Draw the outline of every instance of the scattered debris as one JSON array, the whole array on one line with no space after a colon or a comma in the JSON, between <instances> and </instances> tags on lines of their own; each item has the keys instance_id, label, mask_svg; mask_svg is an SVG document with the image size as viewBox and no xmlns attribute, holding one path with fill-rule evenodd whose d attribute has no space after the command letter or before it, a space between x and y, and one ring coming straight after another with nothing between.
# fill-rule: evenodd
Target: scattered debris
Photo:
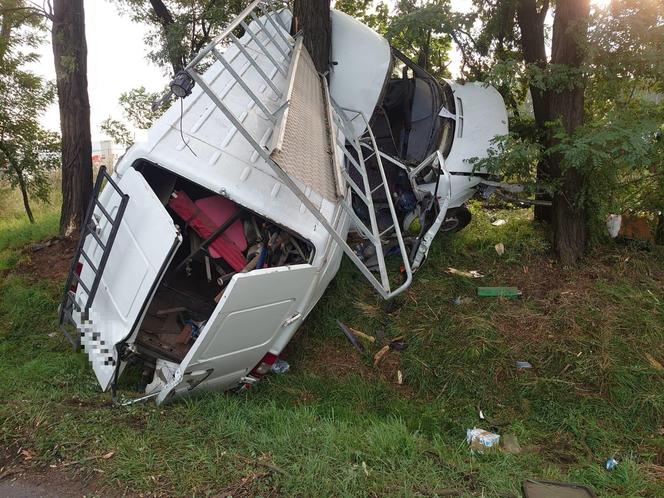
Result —
<instances>
[{"instance_id":1,"label":"scattered debris","mask_svg":"<svg viewBox=\"0 0 664 498\"><path fill-rule=\"evenodd\" d=\"M513 434L503 434L502 439L501 446L503 451L510 454L519 454L522 450L518 440L517 436Z\"/></svg>"},{"instance_id":2,"label":"scattered debris","mask_svg":"<svg viewBox=\"0 0 664 498\"><path fill-rule=\"evenodd\" d=\"M458 296L453 300L453 304L458 305L471 304L473 301L473 299L469 297L464 297Z\"/></svg>"},{"instance_id":3,"label":"scattered debris","mask_svg":"<svg viewBox=\"0 0 664 498\"><path fill-rule=\"evenodd\" d=\"M53 338L58 335L59 335L58 332L50 332L52 333L48 333L47 335L49 338Z\"/></svg>"},{"instance_id":4,"label":"scattered debris","mask_svg":"<svg viewBox=\"0 0 664 498\"><path fill-rule=\"evenodd\" d=\"M278 358L272 366L271 369L272 373L279 374L284 374L288 372L290 368L290 365L284 360L280 358Z\"/></svg>"},{"instance_id":5,"label":"scattered debris","mask_svg":"<svg viewBox=\"0 0 664 498\"><path fill-rule=\"evenodd\" d=\"M407 343L405 340L405 336L398 336L390 341L389 346L390 349L397 351L402 351L406 349L407 347Z\"/></svg>"},{"instance_id":6,"label":"scattered debris","mask_svg":"<svg viewBox=\"0 0 664 498\"><path fill-rule=\"evenodd\" d=\"M398 385L402 385L403 383L403 375L401 371L402 370L397 370L397 383Z\"/></svg>"},{"instance_id":7,"label":"scattered debris","mask_svg":"<svg viewBox=\"0 0 664 498\"><path fill-rule=\"evenodd\" d=\"M374 356L374 360L373 362L374 366L378 366L390 349L390 345L384 345Z\"/></svg>"},{"instance_id":8,"label":"scattered debris","mask_svg":"<svg viewBox=\"0 0 664 498\"><path fill-rule=\"evenodd\" d=\"M613 470L617 467L618 463L618 462L615 458L611 457L612 458L607 459L605 463L604 464L604 468L609 471Z\"/></svg>"},{"instance_id":9,"label":"scattered debris","mask_svg":"<svg viewBox=\"0 0 664 498\"><path fill-rule=\"evenodd\" d=\"M471 449L479 452L483 452L486 449L496 446L500 440L500 435L478 428L471 429L467 429L466 441L470 445Z\"/></svg>"},{"instance_id":10,"label":"scattered debris","mask_svg":"<svg viewBox=\"0 0 664 498\"><path fill-rule=\"evenodd\" d=\"M531 369L533 368L532 364L526 361L516 361L516 365L517 369L521 370L524 369Z\"/></svg>"},{"instance_id":11,"label":"scattered debris","mask_svg":"<svg viewBox=\"0 0 664 498\"><path fill-rule=\"evenodd\" d=\"M478 408L478 412L479 411L478 415L480 419L481 420L485 420L485 418L484 414L482 410Z\"/></svg>"},{"instance_id":12,"label":"scattered debris","mask_svg":"<svg viewBox=\"0 0 664 498\"><path fill-rule=\"evenodd\" d=\"M507 221L503 219L497 219L491 223L494 226L501 226L507 223Z\"/></svg>"},{"instance_id":13,"label":"scattered debris","mask_svg":"<svg viewBox=\"0 0 664 498\"><path fill-rule=\"evenodd\" d=\"M337 319L337 324L349 341L355 348L358 352L362 353L366 352L364 346L360 343L355 335L351 329L347 326L338 320Z\"/></svg>"},{"instance_id":14,"label":"scattered debris","mask_svg":"<svg viewBox=\"0 0 664 498\"><path fill-rule=\"evenodd\" d=\"M545 481L525 480L522 484L523 494L524 498L549 498L553 497L560 498L596 498L595 494L591 489L586 486L572 483L564 483L549 481Z\"/></svg>"},{"instance_id":15,"label":"scattered debris","mask_svg":"<svg viewBox=\"0 0 664 498\"><path fill-rule=\"evenodd\" d=\"M649 354L645 352L645 355L651 366L656 370L660 371L664 371L664 367L659 361Z\"/></svg>"},{"instance_id":16,"label":"scattered debris","mask_svg":"<svg viewBox=\"0 0 664 498\"><path fill-rule=\"evenodd\" d=\"M170 308L157 310L155 314L158 316L163 316L175 313L184 312L189 310L186 307L182 306L178 306L176 307Z\"/></svg>"},{"instance_id":17,"label":"scattered debris","mask_svg":"<svg viewBox=\"0 0 664 498\"><path fill-rule=\"evenodd\" d=\"M608 218L606 225L610 236L615 239L618 238L632 240L636 240L654 243L655 239L653 232L650 225L650 220L645 217L626 214L620 215L611 214Z\"/></svg>"},{"instance_id":18,"label":"scattered debris","mask_svg":"<svg viewBox=\"0 0 664 498\"><path fill-rule=\"evenodd\" d=\"M494 246L497 253L502 256L503 255L505 251L505 247L503 243L501 243L503 242L499 243Z\"/></svg>"},{"instance_id":19,"label":"scattered debris","mask_svg":"<svg viewBox=\"0 0 664 498\"><path fill-rule=\"evenodd\" d=\"M59 242L60 242L61 239L57 237L54 237L43 242L34 244L30 247L32 252L37 252L53 245Z\"/></svg>"},{"instance_id":20,"label":"scattered debris","mask_svg":"<svg viewBox=\"0 0 664 498\"><path fill-rule=\"evenodd\" d=\"M24 460L28 461L33 459L35 455L31 450L25 449L21 449L20 452L21 456L23 456Z\"/></svg>"},{"instance_id":21,"label":"scattered debris","mask_svg":"<svg viewBox=\"0 0 664 498\"><path fill-rule=\"evenodd\" d=\"M479 297L498 297L517 298L521 296L522 292L515 287L478 287L477 291Z\"/></svg>"},{"instance_id":22,"label":"scattered debris","mask_svg":"<svg viewBox=\"0 0 664 498\"><path fill-rule=\"evenodd\" d=\"M349 327L349 328L355 336L365 340L371 343L374 343L376 339L372 336L366 334L353 328Z\"/></svg>"},{"instance_id":23,"label":"scattered debris","mask_svg":"<svg viewBox=\"0 0 664 498\"><path fill-rule=\"evenodd\" d=\"M483 278L485 275L476 270L464 271L450 267L447 269L447 273L453 274L469 278Z\"/></svg>"}]
</instances>

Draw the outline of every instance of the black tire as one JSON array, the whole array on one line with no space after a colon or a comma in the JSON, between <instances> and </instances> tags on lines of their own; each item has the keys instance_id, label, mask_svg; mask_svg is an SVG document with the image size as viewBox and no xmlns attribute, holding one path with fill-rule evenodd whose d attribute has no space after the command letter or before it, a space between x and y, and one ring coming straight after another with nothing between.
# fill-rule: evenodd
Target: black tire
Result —
<instances>
[{"instance_id":1,"label":"black tire","mask_svg":"<svg viewBox=\"0 0 664 498\"><path fill-rule=\"evenodd\" d=\"M443 232L458 232L467 226L470 222L472 218L472 214L465 205L458 208L454 208L449 210L441 226L440 231Z\"/></svg>"}]
</instances>

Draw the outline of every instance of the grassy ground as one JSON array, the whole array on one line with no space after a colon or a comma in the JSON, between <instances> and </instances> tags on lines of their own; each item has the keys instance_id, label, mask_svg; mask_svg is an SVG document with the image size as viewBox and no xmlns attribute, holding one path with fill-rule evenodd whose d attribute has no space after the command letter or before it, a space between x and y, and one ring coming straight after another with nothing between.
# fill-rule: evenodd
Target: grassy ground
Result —
<instances>
[{"instance_id":1,"label":"grassy ground","mask_svg":"<svg viewBox=\"0 0 664 498\"><path fill-rule=\"evenodd\" d=\"M49 204L34 201L30 203L36 220L36 224L30 224L24 211L19 191L0 184L0 270L8 269L15 265L19 256L18 249L30 242L41 240L51 235L55 235L58 229L59 215L57 208L61 202L61 198L57 188L53 194Z\"/></svg>"},{"instance_id":2,"label":"grassy ground","mask_svg":"<svg viewBox=\"0 0 664 498\"><path fill-rule=\"evenodd\" d=\"M379 301L347 263L285 353L292 369L288 374L268 377L259 387L243 395L209 394L158 408L151 403L125 408L111 407L108 394L100 394L85 357L72 351L56 329L56 307L63 282L34 280L20 271L21 261L31 256L18 253L17 246L55 232L55 214L43 213L34 229L19 221L1 220L0 249L6 270L0 280L0 446L6 446L4 466L50 468L96 482L99 494L148 493L169 495L430 496L520 496L521 480L531 478L580 482L591 486L599 496L663 496L664 490L664 374L657 362L664 363L664 250L614 247L597 250L577 269L562 269L549 259L547 240L528 220L528 211L476 212L472 226L452 237L440 237L409 292L388 306ZM382 365L373 368L371 354L360 358L335 326L336 318L368 334L389 338L404 335L409 346L403 352L390 352ZM516 436L523 450L518 454L499 452L473 455L464 441L466 429L476 426ZM524 292L522 300L476 298L476 285L516 285ZM480 280L445 274L447 267L478 270L488 275ZM613 455L620 463L611 473L603 469L603 462ZM490 214L509 219L503 227L491 226ZM515 361L528 360L535 368L518 372ZM497 242L505 243L506 253L500 257L493 248ZM397 370L403 373L403 385L397 384Z\"/></svg>"}]
</instances>

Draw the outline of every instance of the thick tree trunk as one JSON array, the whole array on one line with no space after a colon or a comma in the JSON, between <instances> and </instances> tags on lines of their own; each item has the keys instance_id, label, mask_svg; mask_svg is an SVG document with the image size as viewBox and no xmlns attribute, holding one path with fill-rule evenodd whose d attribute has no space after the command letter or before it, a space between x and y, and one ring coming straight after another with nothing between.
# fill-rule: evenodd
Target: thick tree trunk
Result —
<instances>
[{"instance_id":1,"label":"thick tree trunk","mask_svg":"<svg viewBox=\"0 0 664 498\"><path fill-rule=\"evenodd\" d=\"M573 264L584 252L587 240L587 226L586 213L581 197L585 190L587 179L581 172L564 164L562 157L553 156L551 164L553 175L561 180L562 186L554 196L553 207L554 248L562 264ZM565 65L570 68L579 68L583 58L582 42L586 37L589 12L589 0L559 0L556 5L553 33L551 63ZM550 92L550 109L552 118L560 121L568 134L572 134L583 121L584 115L584 82L580 79L573 88Z\"/></svg>"},{"instance_id":2,"label":"thick tree trunk","mask_svg":"<svg viewBox=\"0 0 664 498\"><path fill-rule=\"evenodd\" d=\"M524 61L528 64L533 64L544 70L547 65L547 58L545 48L544 20L548 11L548 0L543 5L538 12L536 0L520 0L517 9L517 20L521 35L521 44ZM531 84L530 91L533 104L534 115L542 145L546 148L550 143L550 137L545 124L551 120L548 92ZM547 158L542 158L537 167L537 183L543 183L551 180L551 168ZM534 206L535 220L551 223L553 218L553 211L551 206ZM536 199L552 201L551 197L547 195L538 195Z\"/></svg>"},{"instance_id":3,"label":"thick tree trunk","mask_svg":"<svg viewBox=\"0 0 664 498\"><path fill-rule=\"evenodd\" d=\"M304 38L304 45L311 56L317 70L323 74L329 70L331 30L330 15L330 0L295 0L294 5L293 13L295 21L296 30L302 30Z\"/></svg>"},{"instance_id":4,"label":"thick tree trunk","mask_svg":"<svg viewBox=\"0 0 664 498\"><path fill-rule=\"evenodd\" d=\"M60 236L68 236L78 231L84 219L87 205L92 189L92 175L90 119L90 110L87 85L87 48L86 44L83 0L54 0L52 20L52 42L57 83L62 139L62 208L60 222Z\"/></svg>"}]
</instances>

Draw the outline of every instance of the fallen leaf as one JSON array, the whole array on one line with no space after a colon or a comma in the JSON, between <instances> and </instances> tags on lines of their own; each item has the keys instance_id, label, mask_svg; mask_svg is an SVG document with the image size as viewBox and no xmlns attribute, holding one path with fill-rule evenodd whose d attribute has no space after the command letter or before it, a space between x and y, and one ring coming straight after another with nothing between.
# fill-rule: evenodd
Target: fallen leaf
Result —
<instances>
[{"instance_id":1,"label":"fallen leaf","mask_svg":"<svg viewBox=\"0 0 664 498\"><path fill-rule=\"evenodd\" d=\"M483 278L485 275L476 270L464 271L450 267L447 269L447 273L453 274L469 278Z\"/></svg>"},{"instance_id":2,"label":"fallen leaf","mask_svg":"<svg viewBox=\"0 0 664 498\"><path fill-rule=\"evenodd\" d=\"M407 343L405 340L405 336L402 335L391 340L389 344L389 348L398 351L402 351L407 348Z\"/></svg>"},{"instance_id":3,"label":"fallen leaf","mask_svg":"<svg viewBox=\"0 0 664 498\"><path fill-rule=\"evenodd\" d=\"M378 366L378 365L389 351L390 347L389 345L384 345L374 356L374 366Z\"/></svg>"},{"instance_id":4,"label":"fallen leaf","mask_svg":"<svg viewBox=\"0 0 664 498\"><path fill-rule=\"evenodd\" d=\"M111 451L102 456L103 459L109 459L114 456L115 452L116 451Z\"/></svg>"},{"instance_id":5,"label":"fallen leaf","mask_svg":"<svg viewBox=\"0 0 664 498\"><path fill-rule=\"evenodd\" d=\"M351 331L354 334L358 337L362 339L366 340L372 343L374 343L376 339L374 337L364 333L351 327L348 327Z\"/></svg>"},{"instance_id":6,"label":"fallen leaf","mask_svg":"<svg viewBox=\"0 0 664 498\"><path fill-rule=\"evenodd\" d=\"M644 354L653 368L659 371L664 371L664 366L657 360L654 357L647 353Z\"/></svg>"},{"instance_id":7,"label":"fallen leaf","mask_svg":"<svg viewBox=\"0 0 664 498\"><path fill-rule=\"evenodd\" d=\"M494 226L501 226L507 223L507 221L503 219L498 219L491 223Z\"/></svg>"},{"instance_id":8,"label":"fallen leaf","mask_svg":"<svg viewBox=\"0 0 664 498\"><path fill-rule=\"evenodd\" d=\"M24 458L26 460L30 460L34 457L34 453L29 450L21 450L21 454Z\"/></svg>"},{"instance_id":9,"label":"fallen leaf","mask_svg":"<svg viewBox=\"0 0 664 498\"><path fill-rule=\"evenodd\" d=\"M403 375L400 369L399 371L398 369L397 374L397 381L398 385L402 385L403 383Z\"/></svg>"},{"instance_id":10,"label":"fallen leaf","mask_svg":"<svg viewBox=\"0 0 664 498\"><path fill-rule=\"evenodd\" d=\"M502 242L495 245L495 249L498 254L499 255L503 255L505 251L505 247L503 243Z\"/></svg>"}]
</instances>

